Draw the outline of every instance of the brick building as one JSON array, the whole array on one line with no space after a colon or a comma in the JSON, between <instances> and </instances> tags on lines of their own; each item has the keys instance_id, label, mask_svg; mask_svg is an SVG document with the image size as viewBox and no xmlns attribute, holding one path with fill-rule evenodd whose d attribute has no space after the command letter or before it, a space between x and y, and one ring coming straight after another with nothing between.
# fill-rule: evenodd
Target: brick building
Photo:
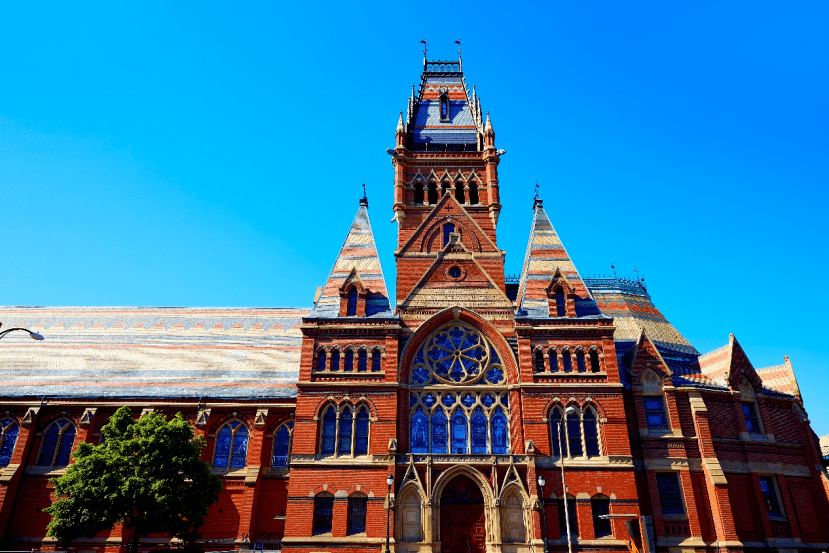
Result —
<instances>
[{"instance_id":1,"label":"brick building","mask_svg":"<svg viewBox=\"0 0 829 553\"><path fill-rule=\"evenodd\" d=\"M59 545L44 536L52 487L48 478L62 473L77 442L99 442L101 427L119 406L184 414L209 442L203 456L225 483L219 502L212 506L200 542L205 549L280 549L294 553L379 551L385 548L387 506L391 506L390 540L393 551L461 553L568 550L567 521L574 550L663 552L824 550L829 547L827 476L788 357L782 365L755 370L733 334L722 348L702 355L659 313L642 282L619 279L582 279L538 197L534 200L528 244L519 280L507 279L497 233L500 208L498 166L505 151L496 148L493 125L463 77L461 61L424 61L422 77L397 125L391 158L394 171L393 208L398 229L396 303L392 306L363 197L329 276L310 309L1 308L2 322L42 332L47 340L36 344L19 332L0 341L0 428L0 529L5 549L53 549ZM129 542L129 530L119 529L71 544L73 549L115 552ZM170 539L160 536L141 541L144 549L168 545Z\"/></svg>"}]
</instances>

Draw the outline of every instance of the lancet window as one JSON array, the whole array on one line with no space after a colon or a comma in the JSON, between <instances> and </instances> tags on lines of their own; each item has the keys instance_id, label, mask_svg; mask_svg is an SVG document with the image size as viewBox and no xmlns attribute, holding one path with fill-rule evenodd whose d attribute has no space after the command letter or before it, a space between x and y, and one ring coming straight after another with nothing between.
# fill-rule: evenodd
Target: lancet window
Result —
<instances>
[{"instance_id":1,"label":"lancet window","mask_svg":"<svg viewBox=\"0 0 829 553\"><path fill-rule=\"evenodd\" d=\"M563 449L565 458L589 458L601 456L598 418L595 408L588 404L582 408L574 405L576 412L564 417L564 408L557 404L550 412L550 425L552 452L553 457L560 457Z\"/></svg>"},{"instance_id":2,"label":"lancet window","mask_svg":"<svg viewBox=\"0 0 829 553\"><path fill-rule=\"evenodd\" d=\"M440 328L431 334L416 353L410 376L410 452L418 454L509 454L509 411L508 394L503 385L506 381L504 367L494 347L479 331L464 323L454 322Z\"/></svg>"},{"instance_id":3,"label":"lancet window","mask_svg":"<svg viewBox=\"0 0 829 553\"><path fill-rule=\"evenodd\" d=\"M76 430L74 425L67 419L61 419L52 423L43 434L43 440L38 461L38 466L65 466L69 464L70 456L74 442Z\"/></svg>"},{"instance_id":4,"label":"lancet window","mask_svg":"<svg viewBox=\"0 0 829 553\"><path fill-rule=\"evenodd\" d=\"M599 349L595 346L577 346L573 348L568 346L560 347L552 347L545 351L539 346L534 350L533 369L536 373L553 372L563 372L594 373L601 372Z\"/></svg>"},{"instance_id":5,"label":"lancet window","mask_svg":"<svg viewBox=\"0 0 829 553\"><path fill-rule=\"evenodd\" d=\"M316 361L314 367L316 372L336 372L341 370L345 372L370 372L380 372L382 368L382 347L376 347L370 348L365 345L339 345L328 348L319 347L316 352Z\"/></svg>"},{"instance_id":6,"label":"lancet window","mask_svg":"<svg viewBox=\"0 0 829 553\"><path fill-rule=\"evenodd\" d=\"M232 420L222 426L216 436L216 442L213 466L224 468L240 468L245 466L249 434L247 427L244 423L238 420Z\"/></svg>"},{"instance_id":7,"label":"lancet window","mask_svg":"<svg viewBox=\"0 0 829 553\"><path fill-rule=\"evenodd\" d=\"M10 462L16 443L19 433L19 426L13 419L5 418L0 421L0 467L7 466Z\"/></svg>"},{"instance_id":8,"label":"lancet window","mask_svg":"<svg viewBox=\"0 0 829 553\"><path fill-rule=\"evenodd\" d=\"M360 456L368 454L368 449L370 418L368 410L364 405L360 406L346 405L339 408L333 404L325 408L322 418L320 445L320 452L322 457L335 456Z\"/></svg>"},{"instance_id":9,"label":"lancet window","mask_svg":"<svg viewBox=\"0 0 829 553\"><path fill-rule=\"evenodd\" d=\"M292 420L279 426L274 434L274 443L272 461L272 466L276 468L286 468L288 465L288 461L291 448L292 436L292 432L294 424Z\"/></svg>"}]
</instances>

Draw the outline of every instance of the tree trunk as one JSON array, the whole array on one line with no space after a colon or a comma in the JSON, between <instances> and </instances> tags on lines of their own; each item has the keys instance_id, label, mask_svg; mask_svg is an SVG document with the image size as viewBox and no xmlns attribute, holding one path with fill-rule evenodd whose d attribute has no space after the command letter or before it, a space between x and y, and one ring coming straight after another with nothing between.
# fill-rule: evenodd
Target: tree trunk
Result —
<instances>
[{"instance_id":1,"label":"tree trunk","mask_svg":"<svg viewBox=\"0 0 829 553\"><path fill-rule=\"evenodd\" d=\"M131 553L138 553L138 544L139 546L140 533L138 527L136 526L134 531L130 551L131 549Z\"/></svg>"}]
</instances>

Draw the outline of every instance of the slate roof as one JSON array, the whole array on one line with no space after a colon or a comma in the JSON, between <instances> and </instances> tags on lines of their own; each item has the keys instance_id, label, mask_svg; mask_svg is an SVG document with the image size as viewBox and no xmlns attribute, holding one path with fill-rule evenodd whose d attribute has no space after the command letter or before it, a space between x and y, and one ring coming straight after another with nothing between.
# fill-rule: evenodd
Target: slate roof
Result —
<instances>
[{"instance_id":1,"label":"slate roof","mask_svg":"<svg viewBox=\"0 0 829 553\"><path fill-rule=\"evenodd\" d=\"M4 397L199 398L253 399L258 398L293 398L296 394L302 336L298 326L310 309L231 308L81 307L0 307L0 320L5 328L21 326L42 334L45 341L34 341L24 332L9 333L0 343L0 395Z\"/></svg>"},{"instance_id":2,"label":"slate roof","mask_svg":"<svg viewBox=\"0 0 829 553\"><path fill-rule=\"evenodd\" d=\"M557 268L572 287L578 297L575 303L577 317L600 316L600 311L556 232L545 211L541 200L536 199L534 203L532 224L520 280L517 298L518 304L517 316L536 318L549 318L549 309L545 290Z\"/></svg>"},{"instance_id":3,"label":"slate roof","mask_svg":"<svg viewBox=\"0 0 829 553\"><path fill-rule=\"evenodd\" d=\"M328 318L335 318L339 316L340 300L340 289L354 269L363 284L371 292L366 303L366 317L389 317L393 315L377 249L368 214L367 201L361 200L360 205L319 298L309 317Z\"/></svg>"}]
</instances>

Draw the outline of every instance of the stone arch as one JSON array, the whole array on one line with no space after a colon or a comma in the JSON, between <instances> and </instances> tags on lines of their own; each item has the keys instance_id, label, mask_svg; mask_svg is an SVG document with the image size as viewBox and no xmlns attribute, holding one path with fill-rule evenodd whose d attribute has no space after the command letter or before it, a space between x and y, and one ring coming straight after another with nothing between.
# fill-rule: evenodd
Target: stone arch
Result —
<instances>
[{"instance_id":1,"label":"stone arch","mask_svg":"<svg viewBox=\"0 0 829 553\"><path fill-rule=\"evenodd\" d=\"M422 542L425 538L424 522L426 518L424 504L428 500L425 492L417 481L409 481L402 486L398 494L397 507L399 512L396 518L396 536L400 536L400 541L407 542Z\"/></svg>"},{"instance_id":2,"label":"stone arch","mask_svg":"<svg viewBox=\"0 0 829 553\"><path fill-rule=\"evenodd\" d=\"M450 223L455 226L455 232L461 233L461 241L469 251L480 252L482 251L481 243L474 231L457 217L448 216L436 221L424 232L421 246L421 250L430 253L443 249L442 233L444 224Z\"/></svg>"},{"instance_id":3,"label":"stone arch","mask_svg":"<svg viewBox=\"0 0 829 553\"><path fill-rule=\"evenodd\" d=\"M501 492L500 502L501 514L501 531L503 543L526 543L529 532L526 530L531 527L527 516L529 500L524 491L522 486L512 481L504 487Z\"/></svg>"},{"instance_id":4,"label":"stone arch","mask_svg":"<svg viewBox=\"0 0 829 553\"><path fill-rule=\"evenodd\" d=\"M501 535L499 509L494 492L488 479L479 471L473 467L465 465L456 465L441 473L433 485L431 498L432 510L432 518L433 538L436 543L442 540L439 532L441 525L441 498L447 485L457 476L465 476L478 486L483 497L485 521L485 541L487 545L496 542L500 542Z\"/></svg>"}]
</instances>

